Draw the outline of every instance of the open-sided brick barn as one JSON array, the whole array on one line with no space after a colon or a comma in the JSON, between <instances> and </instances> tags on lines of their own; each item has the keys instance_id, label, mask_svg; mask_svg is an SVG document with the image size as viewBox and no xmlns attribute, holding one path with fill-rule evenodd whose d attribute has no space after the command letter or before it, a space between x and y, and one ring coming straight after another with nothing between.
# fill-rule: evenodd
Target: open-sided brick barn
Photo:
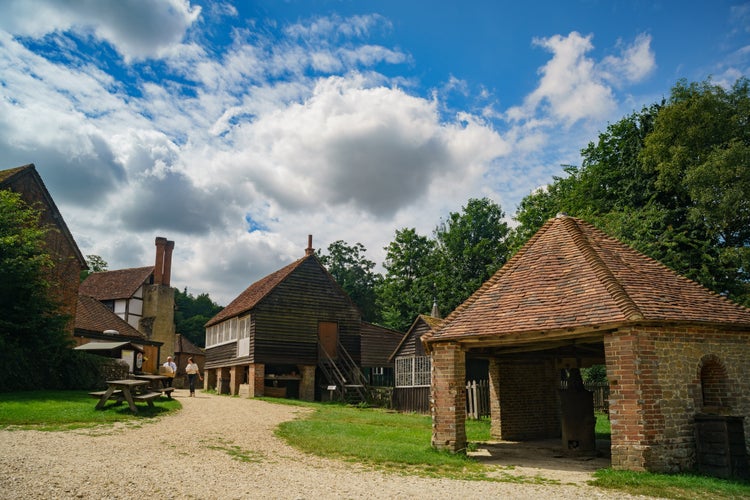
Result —
<instances>
[{"instance_id":1,"label":"open-sided brick barn","mask_svg":"<svg viewBox=\"0 0 750 500\"><path fill-rule=\"evenodd\" d=\"M605 362L610 383L611 452L613 468L662 472L688 471L702 464L700 426L705 416L736 422L733 435L740 468L748 447L750 404L750 311L706 289L610 237L580 219L561 215L548 221L516 255L465 302L446 318L442 327L425 340L432 357L433 446L458 452L466 446L464 374L466 358L488 358L493 438L512 440L559 437L565 414L561 410L560 372Z\"/></svg>"}]
</instances>

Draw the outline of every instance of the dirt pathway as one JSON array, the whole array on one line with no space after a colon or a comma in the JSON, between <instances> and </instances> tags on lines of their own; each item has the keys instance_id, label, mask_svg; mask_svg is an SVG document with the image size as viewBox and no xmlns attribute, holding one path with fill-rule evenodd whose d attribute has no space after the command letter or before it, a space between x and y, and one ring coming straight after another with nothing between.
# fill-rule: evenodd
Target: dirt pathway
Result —
<instances>
[{"instance_id":1,"label":"dirt pathway","mask_svg":"<svg viewBox=\"0 0 750 500\"><path fill-rule=\"evenodd\" d=\"M301 454L273 435L273 429L281 422L294 418L306 409L254 400L202 394L188 399L186 390L177 390L175 395L184 406L180 412L152 423L62 432L0 431L0 499L109 498L119 499L142 498L248 499L253 498L296 499L353 499L460 498L465 499L508 498L634 498L586 486L588 471L560 475L552 469L521 468L516 473L528 476L539 475L561 480L561 485L520 484L421 478L370 471L360 466Z\"/></svg>"}]
</instances>

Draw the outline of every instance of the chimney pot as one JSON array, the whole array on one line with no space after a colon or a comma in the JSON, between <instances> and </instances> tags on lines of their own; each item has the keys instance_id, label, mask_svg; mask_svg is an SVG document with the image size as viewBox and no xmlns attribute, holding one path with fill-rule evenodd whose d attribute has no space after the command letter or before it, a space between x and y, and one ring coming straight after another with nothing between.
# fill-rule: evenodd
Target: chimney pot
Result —
<instances>
[{"instance_id":1,"label":"chimney pot","mask_svg":"<svg viewBox=\"0 0 750 500\"><path fill-rule=\"evenodd\" d=\"M308 235L308 246L305 251L306 256L307 255L310 255L314 253L314 250L312 246L312 235Z\"/></svg>"}]
</instances>

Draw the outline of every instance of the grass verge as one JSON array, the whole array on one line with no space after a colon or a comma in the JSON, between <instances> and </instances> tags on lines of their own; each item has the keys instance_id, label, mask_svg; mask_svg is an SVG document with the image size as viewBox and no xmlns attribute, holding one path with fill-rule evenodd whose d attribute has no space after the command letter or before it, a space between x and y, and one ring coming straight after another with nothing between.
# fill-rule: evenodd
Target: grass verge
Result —
<instances>
[{"instance_id":1,"label":"grass verge","mask_svg":"<svg viewBox=\"0 0 750 500\"><path fill-rule=\"evenodd\" d=\"M536 477L527 477L505 473L502 467L484 465L467 455L437 451L431 447L431 418L425 415L405 414L374 408L358 408L334 404L296 403L315 410L304 418L282 423L275 433L297 449L316 455L360 463L375 469L402 474L429 477L444 477L456 479L545 483L555 482ZM467 420L467 438L471 443L490 440L489 419L479 420Z\"/></svg>"},{"instance_id":2,"label":"grass verge","mask_svg":"<svg viewBox=\"0 0 750 500\"><path fill-rule=\"evenodd\" d=\"M617 471L610 469L602 469L594 473L595 479L588 484L606 489L659 498L680 499L700 499L705 500L750 498L750 483L745 481L723 479L689 474L678 474L672 475L643 472L623 471Z\"/></svg>"},{"instance_id":3,"label":"grass verge","mask_svg":"<svg viewBox=\"0 0 750 500\"><path fill-rule=\"evenodd\" d=\"M132 415L126 402L116 407L112 401L102 410L95 410L97 400L89 396L87 391L31 391L24 392L0 393L0 428L29 429L48 431L57 431L91 427L118 422L142 422L148 419L168 414L182 407L178 400L162 397L156 401L153 408L138 403L138 415Z\"/></svg>"}]
</instances>

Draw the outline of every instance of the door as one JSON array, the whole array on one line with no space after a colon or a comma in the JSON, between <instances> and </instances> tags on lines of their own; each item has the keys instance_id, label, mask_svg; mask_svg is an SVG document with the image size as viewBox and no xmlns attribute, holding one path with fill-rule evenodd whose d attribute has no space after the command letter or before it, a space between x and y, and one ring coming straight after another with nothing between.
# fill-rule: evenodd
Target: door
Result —
<instances>
[{"instance_id":1,"label":"door","mask_svg":"<svg viewBox=\"0 0 750 500\"><path fill-rule=\"evenodd\" d=\"M325 358L325 354L319 351L323 350L333 359L337 359L338 333L338 324L335 322L319 322L318 331L319 358Z\"/></svg>"}]
</instances>

